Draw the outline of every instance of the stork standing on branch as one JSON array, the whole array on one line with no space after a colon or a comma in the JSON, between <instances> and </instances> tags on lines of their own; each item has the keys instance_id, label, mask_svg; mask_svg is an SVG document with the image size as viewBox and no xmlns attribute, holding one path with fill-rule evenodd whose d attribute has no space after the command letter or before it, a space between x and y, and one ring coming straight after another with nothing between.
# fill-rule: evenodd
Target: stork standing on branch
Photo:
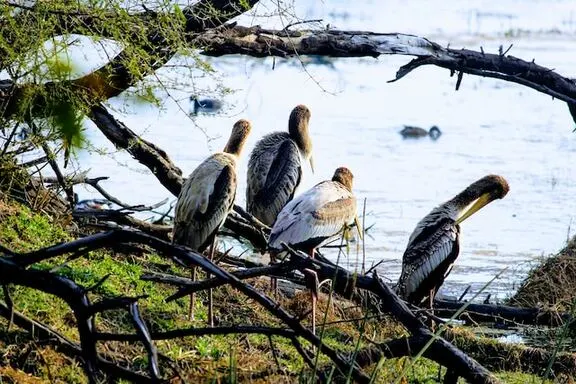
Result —
<instances>
[{"instance_id":1,"label":"stork standing on branch","mask_svg":"<svg viewBox=\"0 0 576 384\"><path fill-rule=\"evenodd\" d=\"M272 226L281 210L293 197L302 177L302 162L309 161L313 173L312 144L308 128L311 115L310 111L305 105L298 105L291 112L288 124L288 132L274 132L267 135L257 142L251 154L248 166L246 198L247 211L268 226Z\"/></svg>"},{"instance_id":2,"label":"stork standing on branch","mask_svg":"<svg viewBox=\"0 0 576 384\"><path fill-rule=\"evenodd\" d=\"M251 129L250 123L245 120L240 120L235 123L230 137L223 151L213 154L205 160L192 172L183 185L176 204L173 235L173 243L187 246L199 252L203 252L210 244L210 260L213 260L217 232L223 224L228 214L233 208L237 184L237 178L236 174L237 160L240 154ZM209 310L208 316L210 325L213 326L212 290L209 290ZM189 316L191 320L194 315L194 294L191 294ZM196 279L196 269L195 266L192 270L192 280Z\"/></svg>"},{"instance_id":3,"label":"stork standing on branch","mask_svg":"<svg viewBox=\"0 0 576 384\"><path fill-rule=\"evenodd\" d=\"M336 170L331 180L323 181L288 203L281 211L271 231L269 242L270 254L277 254L283 250L283 243L307 253L310 257L314 258L315 249L324 245L338 238L351 223L355 222L361 238L362 234L357 215L357 203L352 191L353 175L349 169L342 167ZM308 285L311 290L312 312L312 332L315 333L317 291L320 286L316 272L306 269L305 273L308 279Z\"/></svg>"},{"instance_id":4,"label":"stork standing on branch","mask_svg":"<svg viewBox=\"0 0 576 384\"><path fill-rule=\"evenodd\" d=\"M397 286L397 292L402 298L415 305L420 305L428 299L431 309L434 296L450 272L459 252L459 246L460 224L467 218L494 200L503 198L509 192L509 185L503 177L496 175L488 175L473 183L449 201L435 208L419 222L410 237L402 261L402 271Z\"/></svg>"}]
</instances>

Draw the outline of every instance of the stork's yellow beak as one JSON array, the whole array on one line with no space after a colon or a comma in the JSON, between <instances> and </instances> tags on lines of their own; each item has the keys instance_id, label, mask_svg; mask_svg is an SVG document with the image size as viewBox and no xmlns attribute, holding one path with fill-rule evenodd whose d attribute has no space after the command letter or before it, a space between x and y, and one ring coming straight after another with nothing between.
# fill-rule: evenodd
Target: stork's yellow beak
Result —
<instances>
[{"instance_id":1,"label":"stork's yellow beak","mask_svg":"<svg viewBox=\"0 0 576 384\"><path fill-rule=\"evenodd\" d=\"M479 210L492 201L493 199L489 193L485 193L466 207L462 211L459 216L456 220L456 224L459 224Z\"/></svg>"},{"instance_id":2,"label":"stork's yellow beak","mask_svg":"<svg viewBox=\"0 0 576 384\"><path fill-rule=\"evenodd\" d=\"M309 161L311 168L313 175L314 173L314 164L313 157L311 154Z\"/></svg>"},{"instance_id":3,"label":"stork's yellow beak","mask_svg":"<svg viewBox=\"0 0 576 384\"><path fill-rule=\"evenodd\" d=\"M355 215L354 220L354 222L356 226L358 232L359 238L362 242L363 238L363 229L361 225L359 220L358 215Z\"/></svg>"}]
</instances>

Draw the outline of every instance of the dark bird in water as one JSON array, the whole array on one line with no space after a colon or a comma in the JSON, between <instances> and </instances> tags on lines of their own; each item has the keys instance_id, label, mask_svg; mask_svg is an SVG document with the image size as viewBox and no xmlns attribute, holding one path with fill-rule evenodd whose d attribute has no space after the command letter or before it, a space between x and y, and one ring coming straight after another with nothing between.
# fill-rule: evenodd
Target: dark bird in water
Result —
<instances>
[{"instance_id":1,"label":"dark bird in water","mask_svg":"<svg viewBox=\"0 0 576 384\"><path fill-rule=\"evenodd\" d=\"M356 200L352 191L353 175L349 169L342 167L336 170L331 180L321 182L288 203L281 211L272 229L268 244L271 256L283 251L282 243L285 243L295 249L303 251L313 258L316 249L338 238L351 223L356 223L360 237L361 233L356 210ZM311 270L305 270L311 292L312 308L312 331L315 332L316 303L319 285L316 273Z\"/></svg>"},{"instance_id":2,"label":"dark bird in water","mask_svg":"<svg viewBox=\"0 0 576 384\"><path fill-rule=\"evenodd\" d=\"M509 185L503 177L496 175L488 175L478 180L447 202L435 208L419 222L410 237L402 261L402 271L397 286L397 292L402 298L415 305L420 305L427 299L430 304L430 308L436 293L450 272L459 252L459 245L460 223L480 209L494 200L503 198L509 192Z\"/></svg>"},{"instance_id":3,"label":"dark bird in water","mask_svg":"<svg viewBox=\"0 0 576 384\"><path fill-rule=\"evenodd\" d=\"M441 134L440 129L436 126L432 126L429 131L419 127L411 126L405 126L399 133L405 138L417 138L421 137L430 136L434 140L438 139Z\"/></svg>"},{"instance_id":4,"label":"dark bird in water","mask_svg":"<svg viewBox=\"0 0 576 384\"><path fill-rule=\"evenodd\" d=\"M173 243L187 246L195 251L202 252L210 245L210 259L213 260L216 236L219 229L223 224L228 214L233 208L237 184L237 176L236 171L237 161L251 128L250 122L244 120L240 120L235 123L230 137L223 151L213 154L201 163L190 175L183 184L175 209L173 236ZM209 292L209 319L211 326L213 323L211 292ZM194 297L191 296L190 318L193 318ZM192 272L192 279L195 279L195 268Z\"/></svg>"},{"instance_id":5,"label":"dark bird in water","mask_svg":"<svg viewBox=\"0 0 576 384\"><path fill-rule=\"evenodd\" d=\"M303 105L298 105L291 112L288 123L288 132L274 132L267 135L257 142L251 154L248 165L246 199L247 211L268 226L273 226L277 216L282 209L293 197L302 177L302 164L308 160L313 171L312 143L309 134L310 109Z\"/></svg>"},{"instance_id":6,"label":"dark bird in water","mask_svg":"<svg viewBox=\"0 0 576 384\"><path fill-rule=\"evenodd\" d=\"M195 96L190 96L190 100L193 102L193 114L197 114L200 112L211 113L219 111L223 106L222 102L218 100L214 99L205 99L199 100L197 96L193 95Z\"/></svg>"}]
</instances>

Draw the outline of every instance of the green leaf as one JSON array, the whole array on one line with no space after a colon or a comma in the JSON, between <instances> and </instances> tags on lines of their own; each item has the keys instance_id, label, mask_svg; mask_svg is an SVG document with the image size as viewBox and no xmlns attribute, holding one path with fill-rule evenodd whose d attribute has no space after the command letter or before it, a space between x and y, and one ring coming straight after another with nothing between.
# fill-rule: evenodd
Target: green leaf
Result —
<instances>
[{"instance_id":1,"label":"green leaf","mask_svg":"<svg viewBox=\"0 0 576 384\"><path fill-rule=\"evenodd\" d=\"M73 67L68 57L67 56L63 57L56 56L46 59L47 74L50 79L59 80L69 80L73 71Z\"/></svg>"},{"instance_id":2,"label":"green leaf","mask_svg":"<svg viewBox=\"0 0 576 384\"><path fill-rule=\"evenodd\" d=\"M174 4L174 10L175 14L182 22L186 22L186 17L183 12L179 5L178 4Z\"/></svg>"},{"instance_id":3,"label":"green leaf","mask_svg":"<svg viewBox=\"0 0 576 384\"><path fill-rule=\"evenodd\" d=\"M57 131L58 135L61 139L66 152L74 154L77 150L82 148L85 141L84 133L82 124L83 118L83 114L70 103L61 101L55 104L52 109L53 113L51 118L51 122Z\"/></svg>"},{"instance_id":4,"label":"green leaf","mask_svg":"<svg viewBox=\"0 0 576 384\"><path fill-rule=\"evenodd\" d=\"M240 6L246 10L249 10L250 9L250 5L248 1L249 0L240 0L239 2Z\"/></svg>"}]
</instances>

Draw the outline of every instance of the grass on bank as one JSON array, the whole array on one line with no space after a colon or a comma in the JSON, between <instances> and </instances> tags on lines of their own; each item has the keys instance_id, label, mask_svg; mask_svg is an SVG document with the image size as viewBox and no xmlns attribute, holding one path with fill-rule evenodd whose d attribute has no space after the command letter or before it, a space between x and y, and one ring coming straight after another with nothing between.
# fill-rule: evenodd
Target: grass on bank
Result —
<instances>
[{"instance_id":1,"label":"grass on bank","mask_svg":"<svg viewBox=\"0 0 576 384\"><path fill-rule=\"evenodd\" d=\"M573 237L562 250L553 256L542 259L540 263L531 271L514 296L509 299L509 304L528 307L536 307L545 308L561 312L570 312L574 305L574 301L576 289L576 237Z\"/></svg>"},{"instance_id":2,"label":"grass on bank","mask_svg":"<svg viewBox=\"0 0 576 384\"><path fill-rule=\"evenodd\" d=\"M190 382L305 382L312 374L289 341L279 337L273 337L274 353L267 337L260 335L190 337L156 342L159 352L174 361L185 378ZM175 290L171 287L139 280L141 274L152 271L172 272L186 276L188 271L176 267L167 260L153 253L98 251L60 267L58 272L85 286L90 286L109 273L111 277L90 296L93 302L103 297L149 295L140 304L142 313L152 331L161 331L192 326L205 327L206 307L199 298L196 310L197 318L192 323L187 320L188 299L165 303L163 299ZM87 383L79 360L60 354L51 346L32 340L27 333L13 326L7 331L8 323L4 318L0 321L0 383ZM404 329L391 320L362 320L363 314L352 302L334 300L328 311L324 342L341 352L352 352L360 337L360 348L406 334ZM0 196L0 244L16 251L28 251L71 240L73 234L45 216L37 214ZM10 287L16 310L47 325L73 340L78 341L74 317L67 305L55 297L23 287ZM215 311L219 325L249 325L282 326L257 304L228 287L215 289ZM145 350L137 343L108 342L99 344L100 351L122 365L146 371ZM423 357L410 368L400 382L419 383L438 383L438 365ZM116 310L97 315L98 330L105 332L133 332L126 311ZM378 383L388 383L396 380L410 359L385 359L376 377ZM284 308L297 315L303 316L308 309L308 293L300 292L293 297L281 299ZM519 373L504 372L496 374L506 383L541 383L541 378ZM328 304L326 295L320 295L318 325L322 320ZM37 268L50 269L64 262L64 257L39 264ZM268 279L251 281L259 288L267 289ZM318 366L325 367L329 360L321 356ZM363 324L364 332L360 333Z\"/></svg>"}]
</instances>

